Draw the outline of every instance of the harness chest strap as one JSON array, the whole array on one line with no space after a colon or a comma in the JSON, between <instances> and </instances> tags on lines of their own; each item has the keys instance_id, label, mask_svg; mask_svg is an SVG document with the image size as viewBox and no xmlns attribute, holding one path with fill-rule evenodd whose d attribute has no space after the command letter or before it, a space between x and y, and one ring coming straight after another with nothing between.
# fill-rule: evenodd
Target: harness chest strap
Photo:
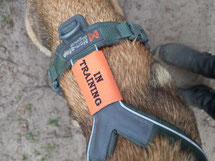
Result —
<instances>
[{"instance_id":1,"label":"harness chest strap","mask_svg":"<svg viewBox=\"0 0 215 161\"><path fill-rule=\"evenodd\" d=\"M54 91L58 93L61 92L59 84L59 81L64 71L69 68L72 60L73 64L79 59L85 56L95 50L95 45L99 48L110 46L118 43L122 40L127 39L132 40L136 39L141 42L145 44L147 48L149 48L147 36L141 26L126 21L122 23L116 22L104 22L96 23L92 25L88 26L88 25L82 15L76 15L71 18L64 23L59 27L59 31L60 35L59 38L63 40L63 41L57 48L54 56L51 62L50 67L48 73L51 80Z\"/></svg>"}]
</instances>

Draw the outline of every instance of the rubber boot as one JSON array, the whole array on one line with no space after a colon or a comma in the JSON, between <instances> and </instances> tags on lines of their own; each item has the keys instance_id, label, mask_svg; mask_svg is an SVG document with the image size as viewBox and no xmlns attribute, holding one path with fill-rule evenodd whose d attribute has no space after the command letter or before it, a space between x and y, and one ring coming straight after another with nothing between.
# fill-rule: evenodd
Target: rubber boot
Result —
<instances>
[{"instance_id":1,"label":"rubber boot","mask_svg":"<svg viewBox=\"0 0 215 161\"><path fill-rule=\"evenodd\" d=\"M162 60L168 64L169 64L183 68L210 78L215 78L215 56L212 55L208 53L202 53L188 47L184 45L172 43L169 44L163 45L162 45L159 50L159 56Z\"/></svg>"},{"instance_id":2,"label":"rubber boot","mask_svg":"<svg viewBox=\"0 0 215 161\"><path fill-rule=\"evenodd\" d=\"M215 91L212 89L208 87L203 85L199 85L188 89L179 89L179 91L181 94L186 104L192 106L197 107L204 110L206 112L214 119L215 119Z\"/></svg>"}]
</instances>

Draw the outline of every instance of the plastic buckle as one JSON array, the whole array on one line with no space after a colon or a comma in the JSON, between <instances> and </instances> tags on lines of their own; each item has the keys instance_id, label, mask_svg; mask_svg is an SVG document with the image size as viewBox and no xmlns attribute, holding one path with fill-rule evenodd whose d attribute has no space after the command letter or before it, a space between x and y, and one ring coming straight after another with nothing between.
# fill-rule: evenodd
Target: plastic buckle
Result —
<instances>
[{"instance_id":1,"label":"plastic buckle","mask_svg":"<svg viewBox=\"0 0 215 161\"><path fill-rule=\"evenodd\" d=\"M52 79L50 71L48 71L48 76L51 81L52 87L52 88L55 92L59 93L60 91L59 83L58 82L56 77L56 79L52 81Z\"/></svg>"},{"instance_id":2,"label":"plastic buckle","mask_svg":"<svg viewBox=\"0 0 215 161\"><path fill-rule=\"evenodd\" d=\"M61 92L60 91L60 89L59 82L56 80L52 82L52 86L54 91L57 93Z\"/></svg>"},{"instance_id":3,"label":"plastic buckle","mask_svg":"<svg viewBox=\"0 0 215 161\"><path fill-rule=\"evenodd\" d=\"M127 21L126 23L132 34L132 36L129 36L132 38L137 36L135 29L133 24Z\"/></svg>"},{"instance_id":4,"label":"plastic buckle","mask_svg":"<svg viewBox=\"0 0 215 161\"><path fill-rule=\"evenodd\" d=\"M141 32L138 36L138 40L143 41L144 44L145 42L145 46L149 49L150 49L150 47L148 43L148 41L149 41L147 36L143 28L139 31Z\"/></svg>"},{"instance_id":5,"label":"plastic buckle","mask_svg":"<svg viewBox=\"0 0 215 161\"><path fill-rule=\"evenodd\" d=\"M135 40L133 39L137 38L137 40L143 42L148 49L150 49L150 46L148 44L148 39L146 34L144 30L140 25L136 25L135 23L135 25L129 22L127 22L127 26L128 26L132 34L133 35L128 38L131 40Z\"/></svg>"},{"instance_id":6,"label":"plastic buckle","mask_svg":"<svg viewBox=\"0 0 215 161\"><path fill-rule=\"evenodd\" d=\"M60 26L58 30L59 34L59 38L60 40L64 40L67 39L73 35L79 30L83 30L83 31L87 30L88 25L83 16L79 14L78 14L74 16L69 19L62 24Z\"/></svg>"}]
</instances>

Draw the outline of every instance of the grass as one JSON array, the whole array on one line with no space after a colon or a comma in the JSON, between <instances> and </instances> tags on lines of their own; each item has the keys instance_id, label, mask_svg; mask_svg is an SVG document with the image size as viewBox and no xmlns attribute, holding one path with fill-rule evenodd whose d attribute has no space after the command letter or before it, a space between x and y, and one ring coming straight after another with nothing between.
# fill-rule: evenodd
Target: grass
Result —
<instances>
[{"instance_id":1,"label":"grass","mask_svg":"<svg viewBox=\"0 0 215 161\"><path fill-rule=\"evenodd\" d=\"M48 125L53 126L59 126L59 119L49 119L48 124Z\"/></svg>"},{"instance_id":2,"label":"grass","mask_svg":"<svg viewBox=\"0 0 215 161\"><path fill-rule=\"evenodd\" d=\"M9 23L10 15L8 14L4 15L1 15L2 18L2 22L3 26L7 25Z\"/></svg>"},{"instance_id":3,"label":"grass","mask_svg":"<svg viewBox=\"0 0 215 161\"><path fill-rule=\"evenodd\" d=\"M22 161L27 161L28 157L24 154L22 156Z\"/></svg>"},{"instance_id":4,"label":"grass","mask_svg":"<svg viewBox=\"0 0 215 161\"><path fill-rule=\"evenodd\" d=\"M15 120L19 123L17 124L19 124L23 123L25 120L23 118L19 118Z\"/></svg>"},{"instance_id":5,"label":"grass","mask_svg":"<svg viewBox=\"0 0 215 161\"><path fill-rule=\"evenodd\" d=\"M56 150L57 146L55 143L50 144L52 143L50 143L46 145L42 148L47 152L50 153Z\"/></svg>"},{"instance_id":6,"label":"grass","mask_svg":"<svg viewBox=\"0 0 215 161\"><path fill-rule=\"evenodd\" d=\"M26 109L29 113L30 112L32 111L32 104L27 104Z\"/></svg>"},{"instance_id":7,"label":"grass","mask_svg":"<svg viewBox=\"0 0 215 161\"><path fill-rule=\"evenodd\" d=\"M51 156L51 153L55 151L57 149L57 145L54 143L49 143L45 145L41 148L44 149L45 154L46 155L42 157L40 161L48 161Z\"/></svg>"},{"instance_id":8,"label":"grass","mask_svg":"<svg viewBox=\"0 0 215 161\"><path fill-rule=\"evenodd\" d=\"M65 131L63 137L70 137L72 135L70 133L66 131L66 133Z\"/></svg>"},{"instance_id":9,"label":"grass","mask_svg":"<svg viewBox=\"0 0 215 161\"><path fill-rule=\"evenodd\" d=\"M39 137L40 133L38 130L37 134L32 134L34 133L30 132L27 134L25 136L26 139L34 142L35 140L36 142L36 138Z\"/></svg>"},{"instance_id":10,"label":"grass","mask_svg":"<svg viewBox=\"0 0 215 161\"><path fill-rule=\"evenodd\" d=\"M47 156L42 157L40 161L48 161L49 157L50 156L45 155Z\"/></svg>"},{"instance_id":11,"label":"grass","mask_svg":"<svg viewBox=\"0 0 215 161\"><path fill-rule=\"evenodd\" d=\"M15 105L19 103L23 97L24 96L19 95L15 97L15 100L13 100L12 99L11 104Z\"/></svg>"},{"instance_id":12,"label":"grass","mask_svg":"<svg viewBox=\"0 0 215 161\"><path fill-rule=\"evenodd\" d=\"M25 137L27 140L35 141L35 135L30 132L31 133L26 134Z\"/></svg>"},{"instance_id":13,"label":"grass","mask_svg":"<svg viewBox=\"0 0 215 161\"><path fill-rule=\"evenodd\" d=\"M34 155L37 156L41 155L40 154L40 152L39 151L35 149L34 151Z\"/></svg>"},{"instance_id":14,"label":"grass","mask_svg":"<svg viewBox=\"0 0 215 161\"><path fill-rule=\"evenodd\" d=\"M18 95L15 99L16 103L17 103L24 97L22 95Z\"/></svg>"},{"instance_id":15,"label":"grass","mask_svg":"<svg viewBox=\"0 0 215 161\"><path fill-rule=\"evenodd\" d=\"M1 19L2 23L3 28L4 27L12 22L12 19L13 11L12 7L9 7L9 9L8 13L7 13L0 15L2 20ZM3 1L0 1L1 4Z\"/></svg>"}]
</instances>

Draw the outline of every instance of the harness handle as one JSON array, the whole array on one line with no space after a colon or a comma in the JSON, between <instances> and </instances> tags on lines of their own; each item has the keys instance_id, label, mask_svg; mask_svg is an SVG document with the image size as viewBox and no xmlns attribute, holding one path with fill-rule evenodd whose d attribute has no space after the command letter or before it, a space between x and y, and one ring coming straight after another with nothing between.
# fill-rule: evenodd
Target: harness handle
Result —
<instances>
[{"instance_id":1,"label":"harness handle","mask_svg":"<svg viewBox=\"0 0 215 161\"><path fill-rule=\"evenodd\" d=\"M81 29L84 31L87 29L88 25L85 20L83 16L79 14L76 14L78 15L72 17L66 21L62 24L60 26L58 30L59 34L59 39L61 40L65 40L72 36L73 35Z\"/></svg>"}]
</instances>

